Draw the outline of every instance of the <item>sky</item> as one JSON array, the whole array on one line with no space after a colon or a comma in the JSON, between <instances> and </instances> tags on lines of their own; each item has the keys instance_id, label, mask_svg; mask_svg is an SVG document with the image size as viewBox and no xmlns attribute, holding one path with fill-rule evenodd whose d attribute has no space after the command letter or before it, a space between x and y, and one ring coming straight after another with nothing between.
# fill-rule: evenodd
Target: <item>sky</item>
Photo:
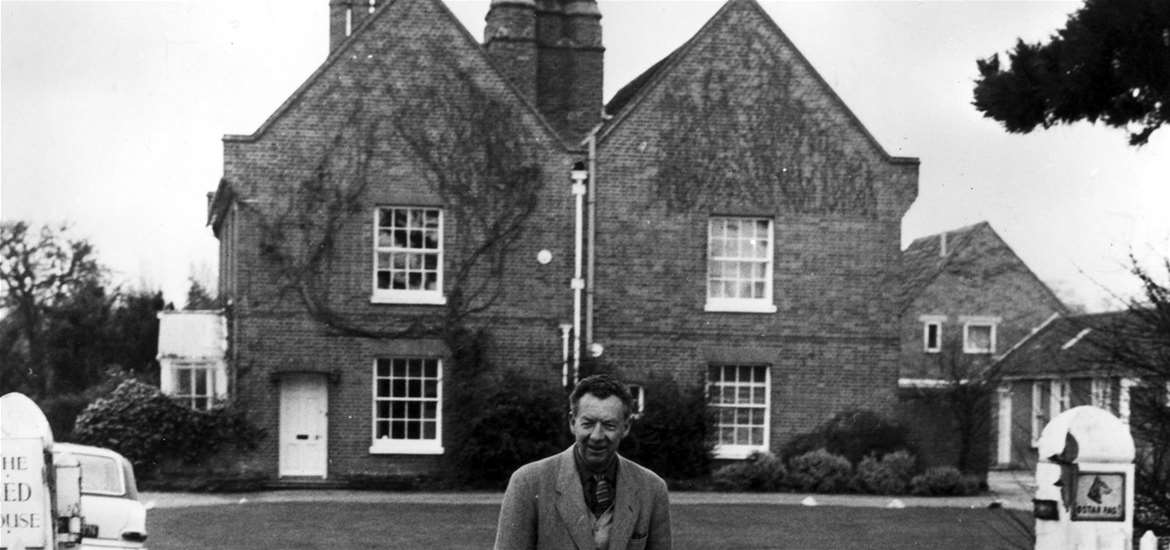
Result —
<instances>
[{"instance_id":1,"label":"sky","mask_svg":"<svg viewBox=\"0 0 1170 550\"><path fill-rule=\"evenodd\" d=\"M70 234L93 241L114 282L130 288L159 290L181 307L190 277L214 281L218 244L206 223L206 197L222 176L222 135L252 133L326 58L328 0L0 1L0 219L71 225ZM1015 251L1065 301L1095 312L1117 307L1117 298L1134 295L1138 287L1128 271L1128 255L1156 271L1170 249L1170 130L1162 129L1141 149L1130 148L1122 130L1080 123L1025 135L1010 134L970 106L977 59L1010 49L1018 39L1041 42L1062 26L1080 1L759 1L764 8L890 154L921 159L918 199L903 219L903 247L914 238L987 220ZM693 35L722 3L704 0L600 0L606 55L605 98ZM478 40L489 0L448 0L448 5Z\"/></svg>"}]
</instances>

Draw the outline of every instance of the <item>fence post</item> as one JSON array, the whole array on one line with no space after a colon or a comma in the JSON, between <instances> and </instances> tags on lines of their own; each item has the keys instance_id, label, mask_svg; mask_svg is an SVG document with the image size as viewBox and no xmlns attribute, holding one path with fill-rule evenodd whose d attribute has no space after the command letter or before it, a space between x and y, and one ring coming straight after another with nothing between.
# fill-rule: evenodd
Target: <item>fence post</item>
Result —
<instances>
[{"instance_id":1,"label":"fence post","mask_svg":"<svg viewBox=\"0 0 1170 550\"><path fill-rule=\"evenodd\" d=\"M1152 530L1147 530L1145 534L1141 538L1139 544L1139 550L1157 550L1157 538Z\"/></svg>"}]
</instances>

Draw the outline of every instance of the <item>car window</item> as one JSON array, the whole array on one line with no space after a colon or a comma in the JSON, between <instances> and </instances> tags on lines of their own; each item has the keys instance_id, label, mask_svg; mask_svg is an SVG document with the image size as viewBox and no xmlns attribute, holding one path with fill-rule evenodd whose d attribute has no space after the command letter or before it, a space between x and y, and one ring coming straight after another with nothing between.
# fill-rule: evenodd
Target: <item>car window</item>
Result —
<instances>
[{"instance_id":1,"label":"car window","mask_svg":"<svg viewBox=\"0 0 1170 550\"><path fill-rule=\"evenodd\" d=\"M81 466L82 488L83 493L110 495L121 495L125 493L125 489L119 464L114 458L80 454L74 454Z\"/></svg>"}]
</instances>

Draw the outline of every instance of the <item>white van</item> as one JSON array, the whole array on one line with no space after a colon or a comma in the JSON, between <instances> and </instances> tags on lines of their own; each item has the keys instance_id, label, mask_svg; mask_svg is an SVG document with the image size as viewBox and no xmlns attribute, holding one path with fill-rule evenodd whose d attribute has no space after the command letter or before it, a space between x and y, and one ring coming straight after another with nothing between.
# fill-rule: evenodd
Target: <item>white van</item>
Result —
<instances>
[{"instance_id":1,"label":"white van","mask_svg":"<svg viewBox=\"0 0 1170 550\"><path fill-rule=\"evenodd\" d=\"M81 511L83 518L81 550L113 548L142 550L147 536L145 507L139 502L133 469L129 461L117 452L104 448L66 443L53 443L52 450L54 456L67 454L79 461L81 472Z\"/></svg>"}]
</instances>

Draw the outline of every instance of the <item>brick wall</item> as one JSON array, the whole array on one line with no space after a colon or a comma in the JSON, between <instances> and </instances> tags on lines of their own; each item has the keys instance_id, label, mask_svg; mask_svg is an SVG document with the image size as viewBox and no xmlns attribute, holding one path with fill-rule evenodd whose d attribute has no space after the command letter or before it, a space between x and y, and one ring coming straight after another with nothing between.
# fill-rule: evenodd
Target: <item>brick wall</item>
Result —
<instances>
[{"instance_id":1,"label":"brick wall","mask_svg":"<svg viewBox=\"0 0 1170 550\"><path fill-rule=\"evenodd\" d=\"M1055 313L1066 311L1053 294L986 224L974 230L962 248L951 252L957 256L947 263L945 270L916 296L901 320L903 377L925 377L945 375L939 372L938 354L923 353L923 322L918 318L922 315L943 315L942 342L962 344L963 316L985 316L1002 318L997 327L995 355L1001 355Z\"/></svg>"},{"instance_id":2,"label":"brick wall","mask_svg":"<svg viewBox=\"0 0 1170 550\"><path fill-rule=\"evenodd\" d=\"M772 367L772 448L778 448L790 435L808 430L844 408L862 406L889 413L895 397L897 341L894 306L882 281L897 267L900 218L916 190L916 165L892 163L757 7L734 1L646 87L633 112L622 116L600 144L596 190L597 211L596 340L604 345L609 362L624 366L626 375L634 380L667 371L682 380L696 380L711 363L765 363ZM696 97L743 93L762 82L757 70L788 70L794 77L792 95L799 97L829 141L852 159L862 159L866 180L875 190L876 207L854 211L800 210L766 192L760 197L733 198L690 209L671 209L657 190L667 144L686 141L668 139L680 114L670 94L689 89ZM777 313L706 313L707 223L712 215L764 216L774 220L775 262L773 285ZM814 147L799 151L802 174L833 171L838 158ZM686 113L714 125L736 125L754 113L733 106L721 112ZM763 162L777 151L755 150L753 160ZM720 146L741 151L755 143L725 143ZM724 185L716 169L709 186ZM701 82L717 82L709 89L696 87ZM803 136L780 135L779 139L801 140ZM808 193L830 192L809 187ZM744 51L757 58L744 60Z\"/></svg>"},{"instance_id":3,"label":"brick wall","mask_svg":"<svg viewBox=\"0 0 1170 550\"><path fill-rule=\"evenodd\" d=\"M772 367L772 447L847 408L861 406L891 413L896 391L898 346L895 303L885 283L898 268L901 217L917 193L917 162L889 158L761 10L750 2L730 2L672 69L601 142L594 180L597 204L595 340L605 345L605 361L617 364L632 383L646 380L651 373L671 373L683 381L697 380L711 363L766 363ZM418 354L443 357L446 351L435 341L364 339L334 334L306 315L294 296L277 296L273 270L259 255L261 212L276 212L301 180L312 176L335 138L394 111L408 90L442 79L452 60L489 93L517 105L517 118L541 140L536 156L545 179L538 206L503 270L504 295L495 307L471 318L469 325L490 330L492 362L555 385L560 380L561 340L558 325L571 322L573 204L566 174L581 152L566 151L546 124L520 101L453 19L433 0L390 2L359 37L343 48L253 136L228 138L225 143L225 177L240 197L234 279L231 341L237 400L270 436L248 460L253 469L275 473L278 458L279 372L308 371L328 376L330 475L416 473L441 467L442 456L370 455L372 364L378 357ZM768 191L768 200L734 195L713 208L668 209L655 189L663 166L663 145L680 113L666 93L690 89L714 68L725 78L718 87L725 94L766 81L759 72L780 67L792 76L791 91L802 118L773 134L794 140L780 152L799 161L787 183L804 190L802 197ZM378 129L369 172L377 178L363 199L368 206L342 223L335 260L326 274L327 302L353 320L377 327L399 327L420 315L439 314L439 307L371 304L373 212L376 205L443 205L423 167L393 132ZM763 215L775 220L774 283L776 314L706 313L706 229L711 215ZM444 217L448 275L468 225L454 216ZM711 118L713 124L742 124L742 105ZM535 260L539 250L551 250L553 261L543 266ZM774 161L770 150L755 150L760 161ZM756 62L741 64L746 51ZM351 117L357 103L363 116Z\"/></svg>"},{"instance_id":4,"label":"brick wall","mask_svg":"<svg viewBox=\"0 0 1170 550\"><path fill-rule=\"evenodd\" d=\"M367 142L353 134L355 105L362 104L357 125L385 119L405 102L396 92L443 82L452 62L465 71L483 91L515 106L517 118L541 143L534 153L544 179L536 212L528 221L503 271L504 293L497 306L470 318L468 326L491 328L493 363L551 381L560 379L561 345L559 325L570 321L572 257L572 200L568 187L568 173L573 157L539 118L489 66L487 58L443 8L429 0L390 3L354 42L339 52L254 135L225 139L225 177L239 196L238 250L222 254L236 259L235 278L222 286L233 298L231 345L236 382L232 391L253 422L269 432L257 452L240 459L256 470L275 473L278 465L280 372L318 372L329 378L329 476L404 474L432 471L441 464L441 456L370 455L372 434L372 368L377 357L447 355L439 341L377 340L340 335L309 317L295 295L278 296L274 269L260 254L262 220L271 220L301 181L312 176L337 135L349 140L337 154L343 156ZM354 322L373 328L402 328L418 317L441 316L443 306L372 304L374 210L378 205L445 206L422 165L388 126L376 129L369 173L374 180L364 196L361 211L345 219L337 235L336 256L325 275L325 302ZM466 239L468 223L444 209L445 263L448 285ZM535 260L540 250L550 250L553 260L544 266Z\"/></svg>"}]
</instances>

